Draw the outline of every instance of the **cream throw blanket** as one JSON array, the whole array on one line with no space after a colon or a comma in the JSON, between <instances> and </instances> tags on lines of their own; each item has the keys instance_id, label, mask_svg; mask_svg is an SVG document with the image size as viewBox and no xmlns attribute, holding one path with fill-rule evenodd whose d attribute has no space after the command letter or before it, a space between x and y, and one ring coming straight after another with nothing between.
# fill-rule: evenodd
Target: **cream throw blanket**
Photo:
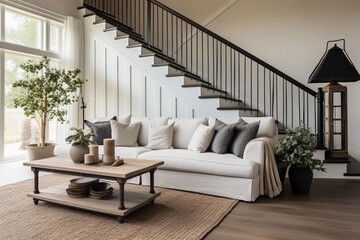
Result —
<instances>
[{"instance_id":1,"label":"cream throw blanket","mask_svg":"<svg viewBox=\"0 0 360 240\"><path fill-rule=\"evenodd\" d=\"M265 150L264 175L264 194L270 198L272 198L278 195L282 192L282 186L277 167L275 159L275 143L273 139L265 137L261 137L254 139L250 142L256 141L260 141L264 143L265 145Z\"/></svg>"}]
</instances>

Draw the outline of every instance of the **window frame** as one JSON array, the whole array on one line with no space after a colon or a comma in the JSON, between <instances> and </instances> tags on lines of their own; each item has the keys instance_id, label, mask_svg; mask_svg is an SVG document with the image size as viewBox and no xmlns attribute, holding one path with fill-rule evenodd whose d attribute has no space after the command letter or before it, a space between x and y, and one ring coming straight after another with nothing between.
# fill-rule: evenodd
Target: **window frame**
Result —
<instances>
[{"instance_id":1,"label":"window frame","mask_svg":"<svg viewBox=\"0 0 360 240\"><path fill-rule=\"evenodd\" d=\"M5 53L10 52L21 55L28 55L41 58L41 57L46 56L61 64L62 59L61 54L63 49L64 23L64 17L24 2L19 3L19 1L15 0L11 2L0 0L0 163L4 161L11 161L17 159L4 159L4 149L5 145L4 138L5 131L4 127L5 121L5 64ZM42 25L41 38L42 43L40 49L8 42L5 41L5 12L8 8L12 12L18 13L22 15L40 20ZM57 52L50 50L50 25L60 26L60 29L58 38L60 46ZM49 131L47 131L48 135Z\"/></svg>"}]
</instances>

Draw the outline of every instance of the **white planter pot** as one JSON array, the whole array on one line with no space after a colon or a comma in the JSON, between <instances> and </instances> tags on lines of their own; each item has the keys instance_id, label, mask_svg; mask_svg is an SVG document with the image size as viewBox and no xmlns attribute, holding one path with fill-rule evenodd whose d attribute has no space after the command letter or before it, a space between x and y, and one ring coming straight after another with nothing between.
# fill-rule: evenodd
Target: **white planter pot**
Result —
<instances>
[{"instance_id":1,"label":"white planter pot","mask_svg":"<svg viewBox=\"0 0 360 240\"><path fill-rule=\"evenodd\" d=\"M40 147L36 144L33 144L27 145L28 157L30 161L37 160L45 158L47 158L55 156L54 153L55 144L51 143L46 143L46 146L42 147Z\"/></svg>"}]
</instances>

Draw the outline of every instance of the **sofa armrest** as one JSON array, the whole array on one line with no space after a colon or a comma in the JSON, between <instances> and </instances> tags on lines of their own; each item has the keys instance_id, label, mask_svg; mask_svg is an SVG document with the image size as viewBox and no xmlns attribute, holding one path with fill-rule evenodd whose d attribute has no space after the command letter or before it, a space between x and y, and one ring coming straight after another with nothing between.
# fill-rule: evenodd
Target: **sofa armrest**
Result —
<instances>
[{"instance_id":1,"label":"sofa armrest","mask_svg":"<svg viewBox=\"0 0 360 240\"><path fill-rule=\"evenodd\" d=\"M248 143L245 148L243 158L244 159L253 161L259 164L259 168L260 186L260 194L264 196L264 169L265 159L266 153L265 155L266 148L264 140L257 138ZM262 137L270 140L272 139L270 138L266 137Z\"/></svg>"}]
</instances>

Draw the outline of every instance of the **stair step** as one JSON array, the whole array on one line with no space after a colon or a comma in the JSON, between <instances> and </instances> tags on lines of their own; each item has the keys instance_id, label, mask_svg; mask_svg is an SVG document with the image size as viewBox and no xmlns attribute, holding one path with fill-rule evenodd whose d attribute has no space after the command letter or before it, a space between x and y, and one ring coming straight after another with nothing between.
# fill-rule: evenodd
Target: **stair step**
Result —
<instances>
[{"instance_id":1,"label":"stair step","mask_svg":"<svg viewBox=\"0 0 360 240\"><path fill-rule=\"evenodd\" d=\"M237 107L218 107L217 110L239 110L252 111L256 111L254 112L260 111L256 109L252 109L244 107L239 106Z\"/></svg>"},{"instance_id":2,"label":"stair step","mask_svg":"<svg viewBox=\"0 0 360 240\"><path fill-rule=\"evenodd\" d=\"M166 63L157 63L152 65L152 67L156 67L169 66L177 69L181 71L186 71L186 68L182 66L173 64L174 63L168 62L164 62Z\"/></svg>"},{"instance_id":3,"label":"stair step","mask_svg":"<svg viewBox=\"0 0 360 240\"><path fill-rule=\"evenodd\" d=\"M171 73L166 75L166 77L178 77L180 76L187 77L197 80L195 81L199 81L203 83L204 84L209 85L211 84L201 79L199 76L191 74L187 72L180 72L178 73ZM193 84L195 85L185 85L191 87L196 85L198 84Z\"/></svg>"},{"instance_id":4,"label":"stair step","mask_svg":"<svg viewBox=\"0 0 360 240\"><path fill-rule=\"evenodd\" d=\"M182 85L183 88L197 87L201 87L218 92L225 94L226 94L228 93L224 91L213 87L207 82L206 82L207 84L200 83L194 84L190 84ZM216 96L223 96L221 95L207 95L205 96L200 96L200 98L216 98Z\"/></svg>"},{"instance_id":5,"label":"stair step","mask_svg":"<svg viewBox=\"0 0 360 240\"><path fill-rule=\"evenodd\" d=\"M237 99L227 97L220 95L209 95L207 96L199 96L200 99L205 99L220 98L225 100L229 100L230 101L242 103L242 101ZM216 90L219 91L221 90Z\"/></svg>"},{"instance_id":6,"label":"stair step","mask_svg":"<svg viewBox=\"0 0 360 240\"><path fill-rule=\"evenodd\" d=\"M347 166L347 172L343 174L345 175L343 176L360 176L360 161L359 161L354 158L350 156L349 157L349 164Z\"/></svg>"},{"instance_id":7,"label":"stair step","mask_svg":"<svg viewBox=\"0 0 360 240\"><path fill-rule=\"evenodd\" d=\"M174 59L170 57L166 57L166 56L155 53L146 53L148 54L143 54L138 57L150 57L154 56L152 57L157 57L165 61L171 62L172 63L177 65L179 64L175 63L175 59ZM181 66L180 64L179 66Z\"/></svg>"},{"instance_id":8,"label":"stair step","mask_svg":"<svg viewBox=\"0 0 360 240\"><path fill-rule=\"evenodd\" d=\"M326 159L322 162L327 163L342 164L346 163L350 163L349 159L347 158L324 158Z\"/></svg>"},{"instance_id":9,"label":"stair step","mask_svg":"<svg viewBox=\"0 0 360 240\"><path fill-rule=\"evenodd\" d=\"M90 17L90 16L94 16L96 14L94 13L90 13L83 15L83 18Z\"/></svg>"}]
</instances>

